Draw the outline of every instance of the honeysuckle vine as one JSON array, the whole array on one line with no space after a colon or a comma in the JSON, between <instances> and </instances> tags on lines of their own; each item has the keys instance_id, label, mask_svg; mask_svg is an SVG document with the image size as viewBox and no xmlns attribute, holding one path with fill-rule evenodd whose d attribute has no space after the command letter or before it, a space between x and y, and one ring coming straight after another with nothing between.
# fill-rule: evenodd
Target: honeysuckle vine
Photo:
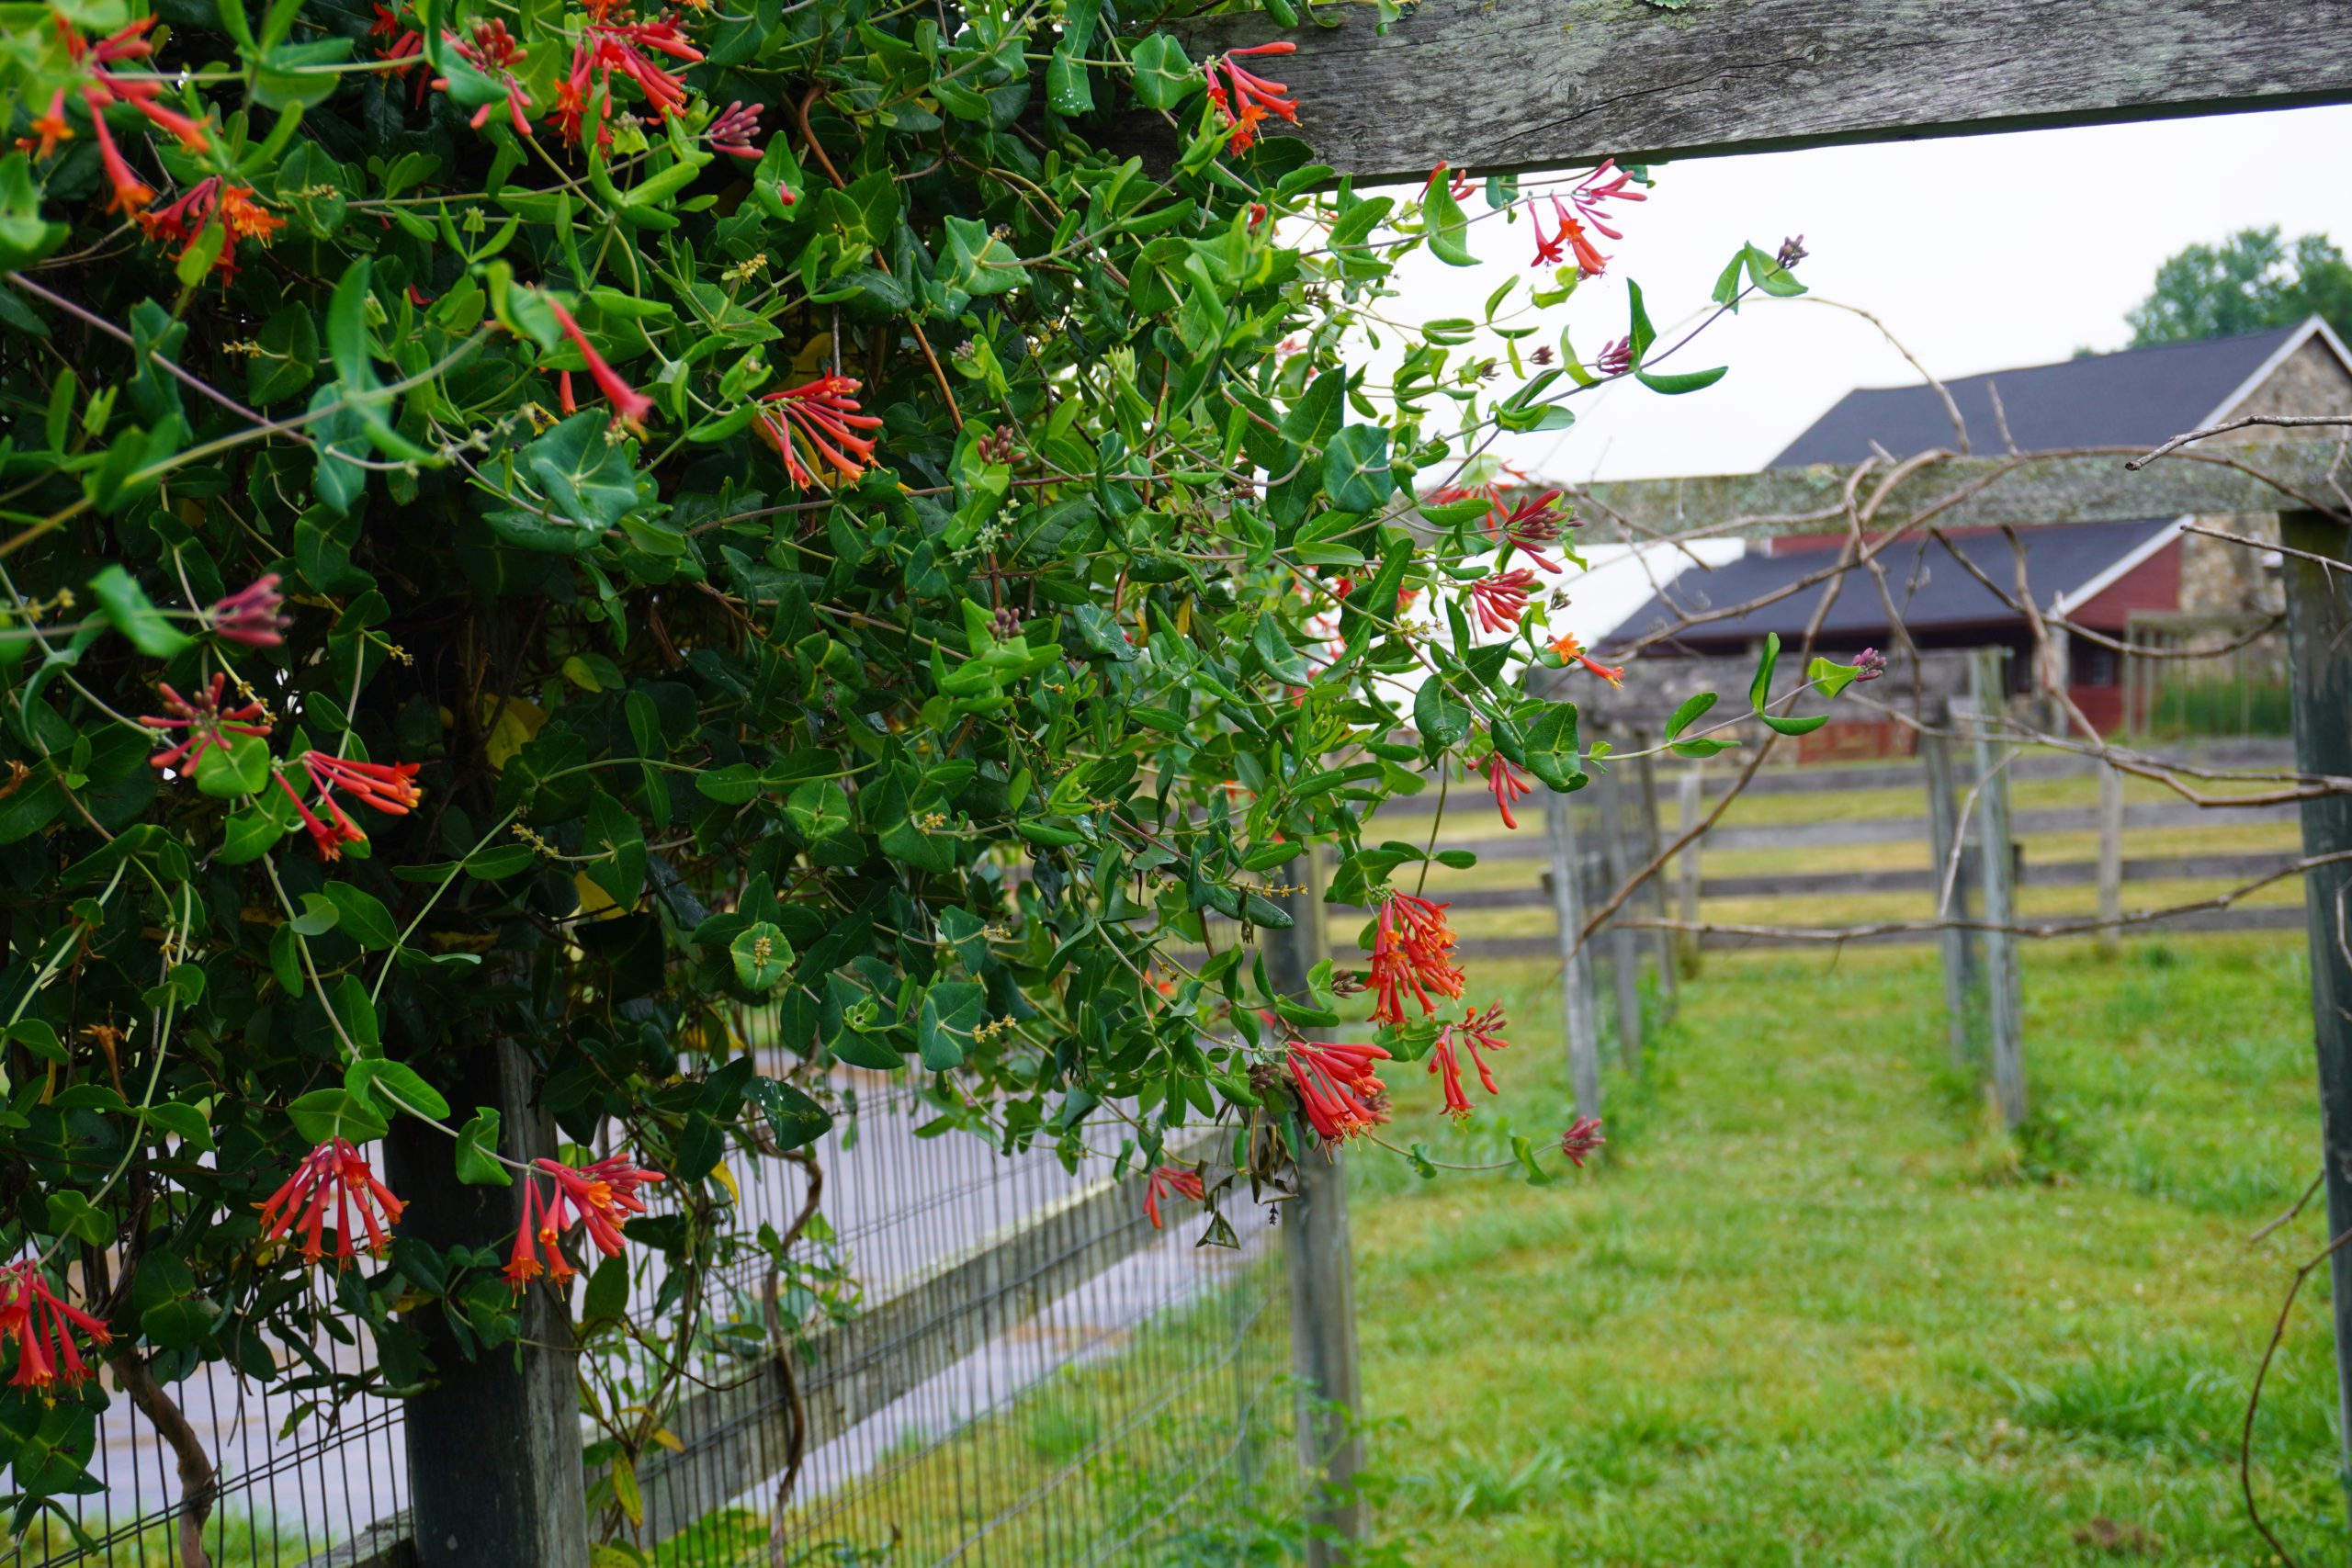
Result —
<instances>
[{"instance_id":1,"label":"honeysuckle vine","mask_svg":"<svg viewBox=\"0 0 2352 1568\"><path fill-rule=\"evenodd\" d=\"M726 1379L855 1301L849 1261L818 1219L780 1234L744 1218L741 1184L763 1159L803 1166L870 1073L915 1078L931 1130L1114 1158L1158 1225L1282 1188L1293 1162L1379 1131L1416 1089L1456 1118L1508 1099L1505 1021L1423 878L1461 853L1367 835L1380 800L1476 776L1507 829L1537 790L1573 791L1600 766L1557 682L1617 678L1552 592L1579 567L1573 511L1500 460L1502 436L1566 426L1575 396L1618 380L1679 396L1723 373L1684 366L1711 321L1799 286L1797 248L1744 248L1666 341L1607 252L1654 195L1647 170L1608 165L1527 184L1441 168L1415 189L1358 192L1288 133L1317 114L1280 81L1287 40L1194 60L1155 16L1083 0L939 12L842 0L721 7L288 0L166 6L69 0L14 16L0 77L14 147L0 162L0 1443L18 1529L89 1481L96 1353L169 1388L215 1360L336 1401L405 1393L513 1349L528 1291L573 1303L600 1519L615 1534L638 1512L635 1466L680 1387ZM1302 995L1271 994L1253 934L1283 926L1310 845L1327 850L1323 897L1363 925ZM1533 240L1535 261L1475 314L1414 324L1394 278L1416 250L1460 266ZM412 1234L418 1205L456 1181L506 1190L505 1225L447 1247ZM526 1148L484 1061L521 1052L560 1148ZM1235 1135L1204 1168L1168 1152L1172 1131L1211 1122ZM1773 680L1772 652L1742 716L1802 731ZM1660 743L1702 751L1725 743L1701 705ZM356 1372L311 1348L364 1331L375 1359ZM1856 671L1815 660L1799 690L1833 697ZM1157 163L1109 150L1156 125ZM1559 1145L1579 1165L1600 1141L1580 1123ZM718 1283L771 1275L764 1305Z\"/></svg>"}]
</instances>

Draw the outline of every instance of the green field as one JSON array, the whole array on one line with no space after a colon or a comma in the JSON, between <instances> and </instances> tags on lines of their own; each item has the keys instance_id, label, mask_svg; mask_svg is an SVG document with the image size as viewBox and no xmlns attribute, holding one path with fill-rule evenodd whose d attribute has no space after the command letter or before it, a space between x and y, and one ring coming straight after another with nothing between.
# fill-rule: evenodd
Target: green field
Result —
<instances>
[{"instance_id":1,"label":"green field","mask_svg":"<svg viewBox=\"0 0 2352 1568\"><path fill-rule=\"evenodd\" d=\"M2035 1120L2019 1139L1997 1133L1972 1086L1946 1065L1934 959L1921 950L1718 958L1684 994L1681 1018L1653 1035L1645 1082L1612 1081L1608 1168L1544 1190L1491 1176L1421 1181L1396 1161L1360 1157L1355 1233L1365 1396L1377 1467L1391 1485L1377 1529L1408 1562L1433 1564L2034 1564L2133 1560L2192 1565L2270 1562L2238 1495L2236 1444L2250 1380L2292 1266L2324 1242L2316 1214L2253 1247L2246 1238L2295 1199L2317 1167L2306 977L2298 938L2137 941L2111 961L2077 943L2029 949L2025 996ZM2291 1328L2256 1430L2256 1494L2305 1563L2346 1560L2322 1281ZM1556 1124L1566 1102L1550 976L1527 964L1509 980L1521 1044L1502 1059L1510 1119L1530 1134ZM1452 1134L1422 1113L1405 1131L1466 1162L1508 1151L1499 1117Z\"/></svg>"}]
</instances>

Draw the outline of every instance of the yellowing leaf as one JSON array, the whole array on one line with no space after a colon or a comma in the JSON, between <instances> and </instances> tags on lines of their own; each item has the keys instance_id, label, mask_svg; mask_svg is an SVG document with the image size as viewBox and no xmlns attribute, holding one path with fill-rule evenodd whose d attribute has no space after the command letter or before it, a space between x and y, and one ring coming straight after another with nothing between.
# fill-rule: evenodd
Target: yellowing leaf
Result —
<instances>
[{"instance_id":1,"label":"yellowing leaf","mask_svg":"<svg viewBox=\"0 0 2352 1568\"><path fill-rule=\"evenodd\" d=\"M712 1176L726 1187L732 1200L740 1206L741 1195L737 1183L727 1165L723 1161L711 1171Z\"/></svg>"},{"instance_id":2,"label":"yellowing leaf","mask_svg":"<svg viewBox=\"0 0 2352 1568\"><path fill-rule=\"evenodd\" d=\"M600 919L616 918L626 913L608 893L583 872L574 874L573 882L582 915L588 919Z\"/></svg>"},{"instance_id":3,"label":"yellowing leaf","mask_svg":"<svg viewBox=\"0 0 2352 1568\"><path fill-rule=\"evenodd\" d=\"M539 705L526 699L511 697L503 699L486 694L480 700L480 720L491 728L485 743L485 758L493 771L501 771L538 732L549 716Z\"/></svg>"}]
</instances>

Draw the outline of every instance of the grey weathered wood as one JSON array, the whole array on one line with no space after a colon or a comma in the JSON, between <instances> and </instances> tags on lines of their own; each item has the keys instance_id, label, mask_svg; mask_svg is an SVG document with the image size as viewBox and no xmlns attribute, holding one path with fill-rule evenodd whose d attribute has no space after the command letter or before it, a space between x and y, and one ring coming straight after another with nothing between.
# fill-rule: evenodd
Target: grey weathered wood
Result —
<instances>
[{"instance_id":1,"label":"grey weathered wood","mask_svg":"<svg viewBox=\"0 0 2352 1568\"><path fill-rule=\"evenodd\" d=\"M2098 866L2098 918L2107 922L2120 918L2123 878L2122 847L2124 822L2123 775L2113 765L2103 765L2099 771L2099 839ZM2098 942L2101 951L2112 954L2120 950L2120 932L2113 926L2103 931Z\"/></svg>"},{"instance_id":2,"label":"grey weathered wood","mask_svg":"<svg viewBox=\"0 0 2352 1568\"><path fill-rule=\"evenodd\" d=\"M2284 558L2295 730L2299 759L2304 770L2335 773L2352 772L2352 542L2343 525L2312 513L2290 513L2281 517L2282 542L2294 552ZM2336 863L2315 871L2305 879L2327 1225L2331 1238L2352 1229L2352 937L2345 930L2352 892L2352 867ZM2338 1367L2339 1428L2352 1460L2352 1247L2341 1247L2331 1258L2333 1313ZM2352 796L2330 795L2302 804L2303 849L2312 855L2352 850ZM2329 570L2312 558L2346 563L2346 570Z\"/></svg>"},{"instance_id":3,"label":"grey weathered wood","mask_svg":"<svg viewBox=\"0 0 2352 1568\"><path fill-rule=\"evenodd\" d=\"M1355 1481L1363 1461L1360 1419L1361 1403L1346 1178L1340 1150L1308 1151L1296 1165L1297 1196L1283 1207L1283 1245L1290 1299L1294 1373L1299 1384L1296 1428L1300 1461L1308 1481L1304 1510L1309 1528L1306 1561L1309 1568L1338 1568L1348 1562L1363 1524L1363 1505ZM1284 896L1280 902L1295 917L1293 929L1264 932L1268 980L1280 995L1305 998L1309 971L1324 955L1317 854L1302 875L1307 890Z\"/></svg>"},{"instance_id":4,"label":"grey weathered wood","mask_svg":"<svg viewBox=\"0 0 2352 1568\"><path fill-rule=\"evenodd\" d=\"M1831 849L1872 844L1908 842L1928 838L1930 830L1925 818L1905 817L1713 829L1707 836L1710 851L1787 848ZM2291 804L2206 807L2184 803L2139 803L2125 809L2126 827L2156 830L2294 820L2297 808ZM2029 809L2014 813L2012 830L2024 834L2090 833L2099 827L2096 807ZM1531 849L1524 838L1494 837L1446 842L1446 848L1470 850L1485 861L1528 860Z\"/></svg>"},{"instance_id":5,"label":"grey weathered wood","mask_svg":"<svg viewBox=\"0 0 2352 1568\"><path fill-rule=\"evenodd\" d=\"M2352 100L2352 6L2324 0L2260 7L2233 0L1714 0L1685 9L1628 0L1427 0L1378 36L1370 8L1320 7L1317 26L1285 29L1260 12L1177 28L1193 56L1283 37L1298 42L1295 57L1250 62L1293 87L1302 110L1296 130L1321 161L1360 179L1423 177L1440 162L1476 171L1566 167L1613 155L1634 162ZM1148 144L1166 145L1167 133L1137 115L1131 133Z\"/></svg>"},{"instance_id":6,"label":"grey weathered wood","mask_svg":"<svg viewBox=\"0 0 2352 1568\"><path fill-rule=\"evenodd\" d=\"M1695 766L1682 773L1677 781L1678 812L1678 837L1687 840L1679 854L1677 869L1677 917L1687 924L1698 921L1702 892L1702 854L1704 835L1696 832L1703 818L1702 797L1705 781L1702 771ZM1678 933L1679 964L1694 977L1698 967L1699 947L1695 933Z\"/></svg>"},{"instance_id":7,"label":"grey weathered wood","mask_svg":"<svg viewBox=\"0 0 2352 1568\"><path fill-rule=\"evenodd\" d=\"M415 1314L435 1364L435 1382L404 1402L404 1437L415 1554L420 1568L546 1568L586 1563L589 1549L576 1366L568 1302L553 1290L534 1289L522 1298L521 1349L483 1350L469 1362L437 1311ZM413 1118L401 1118L388 1141L392 1184L410 1203L402 1233L440 1249L461 1244L503 1250L519 1224L522 1187L464 1186L456 1179L447 1136ZM460 1062L454 1103L500 1107L503 1153L516 1160L552 1156L557 1142L553 1122L536 1104L535 1067L526 1053L511 1040L480 1044Z\"/></svg>"},{"instance_id":8,"label":"grey weathered wood","mask_svg":"<svg viewBox=\"0 0 2352 1568\"><path fill-rule=\"evenodd\" d=\"M1978 782L1975 811L1981 822L1978 862L1983 882L1984 961L1988 1046L1995 1097L2006 1125L2014 1129L2022 1123L2029 1111L2023 1062L2021 976L2017 934L2002 928L2016 922L2016 847L2012 830L2008 780L2001 765L2001 747L1989 724L2007 705L2007 649L1977 649L1972 682L1978 726L1974 744Z\"/></svg>"},{"instance_id":9,"label":"grey weathered wood","mask_svg":"<svg viewBox=\"0 0 2352 1568\"><path fill-rule=\"evenodd\" d=\"M1628 1071L1638 1074L1643 1055L1643 1013L1640 989L1641 936L1635 929L1613 918L1608 925L1611 987L1614 1002L1616 1039L1620 1060ZM1631 830L1627 825L1628 791L1622 768L1613 766L1601 775L1597 788L1590 791L1597 796L1597 833L1601 844L1606 884L1611 895L1623 885L1631 872Z\"/></svg>"},{"instance_id":10,"label":"grey weathered wood","mask_svg":"<svg viewBox=\"0 0 2352 1568\"><path fill-rule=\"evenodd\" d=\"M2335 501L2328 476L2337 450L2334 442L2307 440L2242 446L2211 443L2194 449L2204 460L2183 463L2168 457L2136 474L2125 470L2126 451L2097 456L1951 458L1922 468L1894 488L1876 513L1879 523L1890 525L1972 488L1969 498L1937 513L1938 526L2037 525L2274 511L2294 502L2294 491L2326 504ZM1739 475L1605 482L1577 490L1582 543L1615 542L1705 527L1724 536L1756 537L1820 533L1838 526L1850 468L1821 465ZM1633 522L1630 533L1613 520L1620 515ZM2243 462L2263 477L2229 465ZM1863 497L1875 490L1865 475Z\"/></svg>"},{"instance_id":11,"label":"grey weathered wood","mask_svg":"<svg viewBox=\"0 0 2352 1568\"><path fill-rule=\"evenodd\" d=\"M298 1568L418 1568L409 1513L405 1510L374 1524L351 1540L305 1560Z\"/></svg>"},{"instance_id":12,"label":"grey weathered wood","mask_svg":"<svg viewBox=\"0 0 2352 1568\"><path fill-rule=\"evenodd\" d=\"M1656 862L1663 847L1660 815L1658 770L1655 754L1643 747L1643 738L1636 735L1634 750L1641 750L1636 773L1636 813L1639 830L1638 857L1645 866ZM1671 932L1662 928L1654 933L1655 966L1662 1016L1671 1019L1679 1003L1675 944ZM1644 905L1657 919L1664 920L1668 914L1667 884L1663 869L1649 878L1644 890Z\"/></svg>"},{"instance_id":13,"label":"grey weathered wood","mask_svg":"<svg viewBox=\"0 0 2352 1568\"><path fill-rule=\"evenodd\" d=\"M1961 852L1962 825L1950 743L1942 734L1923 734L1919 745L1928 790L1930 857L1928 884L1944 915L1964 917L1970 913L1973 883L1966 855ZM1956 1069L1967 1070L1972 1054L1971 998L1975 988L1974 943L1971 932L1949 926L1939 933L1945 1005L1948 1054Z\"/></svg>"},{"instance_id":14,"label":"grey weathered wood","mask_svg":"<svg viewBox=\"0 0 2352 1568\"><path fill-rule=\"evenodd\" d=\"M1578 938L1584 922L1577 850L1568 795L1547 791L1545 797L1547 840L1551 862L1550 884L1556 930L1550 944L1562 962L1560 978L1564 1028L1569 1059L1574 1117L1600 1116L1601 1107L1597 1020L1594 1011L1589 958Z\"/></svg>"}]
</instances>

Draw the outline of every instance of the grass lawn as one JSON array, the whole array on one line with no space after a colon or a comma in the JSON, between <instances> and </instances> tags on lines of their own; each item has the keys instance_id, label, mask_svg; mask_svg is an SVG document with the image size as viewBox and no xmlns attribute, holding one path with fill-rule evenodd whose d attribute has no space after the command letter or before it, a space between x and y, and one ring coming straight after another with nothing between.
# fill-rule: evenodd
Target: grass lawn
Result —
<instances>
[{"instance_id":1,"label":"grass lawn","mask_svg":"<svg viewBox=\"0 0 2352 1568\"><path fill-rule=\"evenodd\" d=\"M2316 1169L2316 1114L2301 937L2141 939L2107 961L2082 943L2029 947L2024 996L2035 1122L2014 1141L1990 1124L1973 1085L1947 1066L1932 949L1712 955L1673 1023L1652 1035L1644 1082L1611 1078L1607 1168L1541 1190L1502 1177L1449 1175L1430 1184L1374 1150L1355 1158L1357 1295L1374 1461L1389 1484L1377 1531L1408 1562L1433 1564L2034 1564L2118 1562L2247 1565L2274 1560L2246 1521L2235 1465L2246 1390L2292 1266L2325 1241L2316 1213L2254 1247L2248 1235L2289 1206ZM2258 1421L2256 1491L2284 1540L2307 1564L2346 1561L2323 1276L2304 1295ZM1544 965L1483 965L1473 985L1510 999L1519 1045L1498 1060L1510 1123L1533 1135L1563 1124L1566 1101L1555 982ZM1416 1067L1391 1077L1411 1111L1397 1130L1443 1160L1507 1156L1506 1122L1485 1113L1457 1132L1426 1111L1437 1097Z\"/></svg>"}]
</instances>

